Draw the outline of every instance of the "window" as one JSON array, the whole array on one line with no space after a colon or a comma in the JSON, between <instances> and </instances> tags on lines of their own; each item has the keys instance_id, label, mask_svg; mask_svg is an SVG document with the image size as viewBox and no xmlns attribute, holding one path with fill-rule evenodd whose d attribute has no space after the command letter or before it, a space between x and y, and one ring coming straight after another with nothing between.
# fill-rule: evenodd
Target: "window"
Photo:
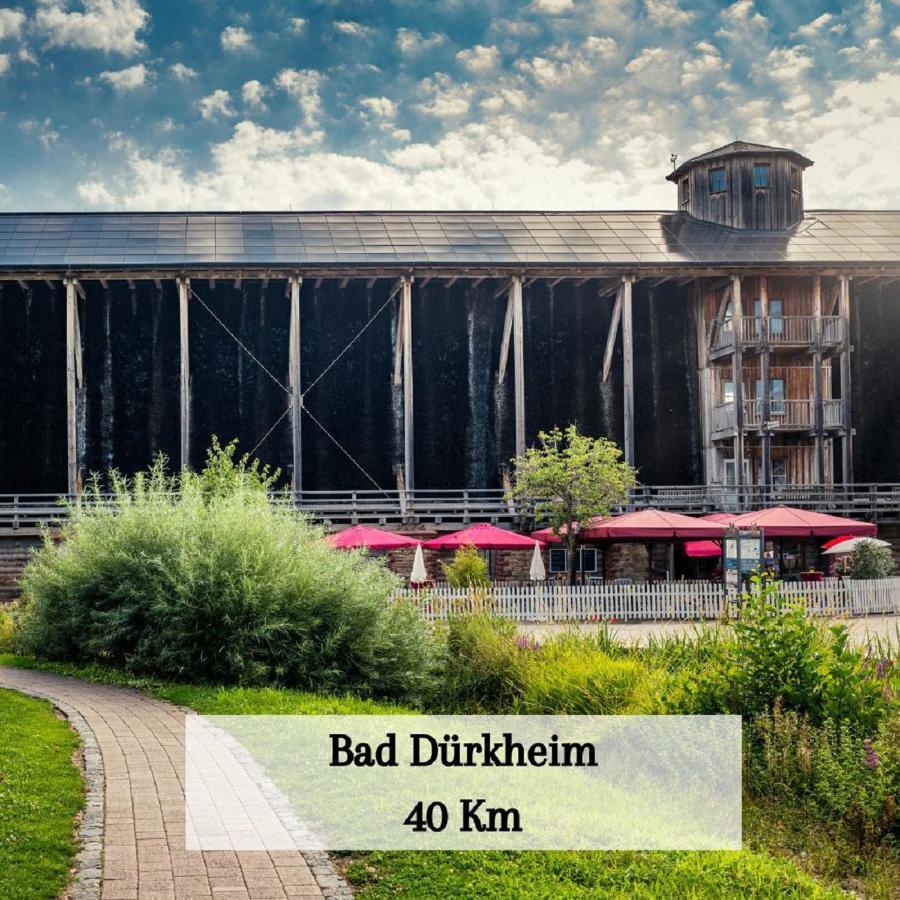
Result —
<instances>
[{"instance_id":1,"label":"window","mask_svg":"<svg viewBox=\"0 0 900 900\"><path fill-rule=\"evenodd\" d=\"M755 164L753 167L753 184L754 188L765 188L769 186L769 164Z\"/></svg>"},{"instance_id":2,"label":"window","mask_svg":"<svg viewBox=\"0 0 900 900\"><path fill-rule=\"evenodd\" d=\"M785 382L783 378L771 378L769 384L770 413L773 415L784 415L785 411ZM755 395L758 400L762 399L763 395L761 379L757 379L755 383Z\"/></svg>"},{"instance_id":3,"label":"window","mask_svg":"<svg viewBox=\"0 0 900 900\"><path fill-rule=\"evenodd\" d=\"M800 192L800 168L796 165L791 165L790 170L790 182L792 191Z\"/></svg>"},{"instance_id":4,"label":"window","mask_svg":"<svg viewBox=\"0 0 900 900\"><path fill-rule=\"evenodd\" d=\"M598 554L596 548L584 547L577 550L576 572L592 573L598 571ZM550 548L549 553L550 573L559 574L568 572L568 550L559 548Z\"/></svg>"},{"instance_id":5,"label":"window","mask_svg":"<svg viewBox=\"0 0 900 900\"><path fill-rule=\"evenodd\" d=\"M772 481L773 485L787 485L786 459L782 458L773 458L771 462L772 470Z\"/></svg>"},{"instance_id":6,"label":"window","mask_svg":"<svg viewBox=\"0 0 900 900\"><path fill-rule=\"evenodd\" d=\"M723 384L723 404L734 403L734 383L731 381L725 381Z\"/></svg>"},{"instance_id":7,"label":"window","mask_svg":"<svg viewBox=\"0 0 900 900\"><path fill-rule=\"evenodd\" d=\"M783 334L784 330L783 305L783 299L770 298L768 303L769 319L769 331L770 335L778 336ZM758 323L762 317L761 308L761 301L758 299L754 299L754 316Z\"/></svg>"},{"instance_id":8,"label":"window","mask_svg":"<svg viewBox=\"0 0 900 900\"><path fill-rule=\"evenodd\" d=\"M724 168L713 168L709 170L709 189L711 193L720 193L726 191L726 172Z\"/></svg>"},{"instance_id":9,"label":"window","mask_svg":"<svg viewBox=\"0 0 900 900\"><path fill-rule=\"evenodd\" d=\"M683 211L688 211L690 203L690 188L689 177L686 177L681 180L681 207Z\"/></svg>"}]
</instances>

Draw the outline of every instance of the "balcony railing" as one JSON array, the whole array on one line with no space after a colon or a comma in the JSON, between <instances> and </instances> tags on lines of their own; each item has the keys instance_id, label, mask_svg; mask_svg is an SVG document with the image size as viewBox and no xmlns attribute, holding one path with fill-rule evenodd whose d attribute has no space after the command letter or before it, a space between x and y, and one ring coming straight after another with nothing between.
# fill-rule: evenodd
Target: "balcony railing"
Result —
<instances>
[{"instance_id":1,"label":"balcony railing","mask_svg":"<svg viewBox=\"0 0 900 900\"><path fill-rule=\"evenodd\" d=\"M742 317L741 334L742 343L750 346L759 344L765 336L765 327L767 323L770 346L812 346L816 344L816 318L812 316L781 316L765 318L757 317ZM842 322L839 316L829 316L821 318L822 328L822 344L828 346L838 345L842 342L843 332ZM732 319L725 319L720 324L712 351L730 349L734 343L734 325Z\"/></svg>"},{"instance_id":2,"label":"balcony railing","mask_svg":"<svg viewBox=\"0 0 900 900\"><path fill-rule=\"evenodd\" d=\"M768 426L773 430L807 430L815 427L815 405L812 399L798 399L776 400L770 400ZM726 431L736 427L734 402L717 405L714 410L713 432ZM746 399L744 403L744 428L762 428L768 424L764 420L762 399ZM843 406L840 399L824 400L824 427L829 428L841 427L843 423Z\"/></svg>"},{"instance_id":3,"label":"balcony railing","mask_svg":"<svg viewBox=\"0 0 900 900\"><path fill-rule=\"evenodd\" d=\"M508 503L501 489L476 490L438 489L425 491L350 491L275 493L274 497L307 513L314 520L338 524L365 522L380 524L410 522L451 525L490 520L521 523L533 519L534 504L525 502ZM870 518L900 518L900 483L868 484L852 485L780 485L768 487L752 485L740 487L718 484L706 485L642 486L629 490L627 502L619 510L652 507L696 514L724 510L741 510L779 505L787 505ZM7 495L0 495L0 529L18 529L56 522L66 517L65 496L49 494L35 495Z\"/></svg>"}]
</instances>

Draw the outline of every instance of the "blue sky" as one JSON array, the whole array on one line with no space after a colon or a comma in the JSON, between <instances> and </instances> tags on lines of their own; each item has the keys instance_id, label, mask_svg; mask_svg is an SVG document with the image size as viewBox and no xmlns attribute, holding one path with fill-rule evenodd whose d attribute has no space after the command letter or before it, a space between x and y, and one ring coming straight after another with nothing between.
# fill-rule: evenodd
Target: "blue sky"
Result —
<instances>
[{"instance_id":1,"label":"blue sky","mask_svg":"<svg viewBox=\"0 0 900 900\"><path fill-rule=\"evenodd\" d=\"M670 208L674 190L664 179L672 152L683 158L738 137L796 147L816 161L806 177L808 207L900 207L900 181L896 163L900 138L900 0L854 0L844 5L793 0L738 0L732 4L690 0L445 0L433 4L409 0L223 3L206 0L40 0L0 9L0 209Z\"/></svg>"}]
</instances>

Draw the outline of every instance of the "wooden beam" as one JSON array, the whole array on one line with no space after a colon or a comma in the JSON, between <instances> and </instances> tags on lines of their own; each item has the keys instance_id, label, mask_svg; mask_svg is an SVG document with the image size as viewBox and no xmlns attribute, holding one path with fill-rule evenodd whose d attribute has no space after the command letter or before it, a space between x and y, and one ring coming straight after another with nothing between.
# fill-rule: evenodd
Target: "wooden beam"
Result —
<instances>
[{"instance_id":1,"label":"wooden beam","mask_svg":"<svg viewBox=\"0 0 900 900\"><path fill-rule=\"evenodd\" d=\"M388 301L392 300L401 290L403 285L403 278L398 278L391 287L388 298Z\"/></svg>"},{"instance_id":2,"label":"wooden beam","mask_svg":"<svg viewBox=\"0 0 900 900\"><path fill-rule=\"evenodd\" d=\"M623 341L623 390L624 458L627 463L635 466L634 413L634 362L632 306L632 276L624 276L622 283L622 305L621 314Z\"/></svg>"},{"instance_id":3,"label":"wooden beam","mask_svg":"<svg viewBox=\"0 0 900 900\"><path fill-rule=\"evenodd\" d=\"M565 276L555 278L548 283L548 289L552 290L556 286L560 283L565 280Z\"/></svg>"},{"instance_id":4,"label":"wooden beam","mask_svg":"<svg viewBox=\"0 0 900 900\"><path fill-rule=\"evenodd\" d=\"M508 294L501 343L499 363L497 373L497 380L500 385L504 383L508 367L508 363L510 340L512 332L514 315L514 304L512 283L507 288Z\"/></svg>"},{"instance_id":5,"label":"wooden beam","mask_svg":"<svg viewBox=\"0 0 900 900\"><path fill-rule=\"evenodd\" d=\"M743 348L741 323L743 315L740 276L733 275L730 290L732 302L732 325L734 337L734 346L732 358L732 375L734 398L735 420L734 452L735 468L735 482L738 489L744 487L744 439L743 374L742 354Z\"/></svg>"},{"instance_id":6,"label":"wooden beam","mask_svg":"<svg viewBox=\"0 0 900 900\"><path fill-rule=\"evenodd\" d=\"M133 292L135 289L135 283L133 279L128 279L127 282L129 290Z\"/></svg>"},{"instance_id":7,"label":"wooden beam","mask_svg":"<svg viewBox=\"0 0 900 900\"><path fill-rule=\"evenodd\" d=\"M451 277L447 283L447 290L451 289L458 279L457 277Z\"/></svg>"},{"instance_id":8,"label":"wooden beam","mask_svg":"<svg viewBox=\"0 0 900 900\"><path fill-rule=\"evenodd\" d=\"M403 353L404 312L403 304L401 303L398 309L394 354L393 381L393 386L398 387L402 386L403 380L402 375Z\"/></svg>"},{"instance_id":9,"label":"wooden beam","mask_svg":"<svg viewBox=\"0 0 900 900\"><path fill-rule=\"evenodd\" d=\"M302 490L302 407L303 403L301 377L301 341L300 296L302 279L293 275L289 280L290 292L289 358L289 382L291 394L292 467L292 491L296 495Z\"/></svg>"},{"instance_id":10,"label":"wooden beam","mask_svg":"<svg viewBox=\"0 0 900 900\"><path fill-rule=\"evenodd\" d=\"M852 392L850 358L852 348L850 342L850 321L851 313L850 280L848 275L841 275L839 283L839 313L841 321L842 337L840 360L840 385L843 415L842 460L842 479L845 484L852 484L854 479L853 451L852 402Z\"/></svg>"},{"instance_id":11,"label":"wooden beam","mask_svg":"<svg viewBox=\"0 0 900 900\"><path fill-rule=\"evenodd\" d=\"M29 288L28 287L27 282L21 279L17 278L16 280L20 287L23 292L28 292Z\"/></svg>"},{"instance_id":12,"label":"wooden beam","mask_svg":"<svg viewBox=\"0 0 900 900\"><path fill-rule=\"evenodd\" d=\"M724 320L724 316L728 303L732 299L733 289L733 283L725 287L722 293L716 317L711 324L710 332L708 342L708 346L710 350L713 348L721 324ZM734 323L734 312L732 309L732 323Z\"/></svg>"},{"instance_id":13,"label":"wooden beam","mask_svg":"<svg viewBox=\"0 0 900 900\"><path fill-rule=\"evenodd\" d=\"M86 293L84 288L82 284L76 280L74 283L75 289L79 298L83 300L86 299Z\"/></svg>"},{"instance_id":14,"label":"wooden beam","mask_svg":"<svg viewBox=\"0 0 900 900\"><path fill-rule=\"evenodd\" d=\"M368 278L366 285L367 289L371 290L378 280L378 277Z\"/></svg>"},{"instance_id":15,"label":"wooden beam","mask_svg":"<svg viewBox=\"0 0 900 900\"><path fill-rule=\"evenodd\" d=\"M415 488L414 467L414 405L412 339L412 276L403 276L401 301L403 310L403 355L404 421L404 472L406 489L412 492Z\"/></svg>"},{"instance_id":16,"label":"wooden beam","mask_svg":"<svg viewBox=\"0 0 900 900\"><path fill-rule=\"evenodd\" d=\"M496 289L493 296L495 300L504 295L508 297L510 296L512 280L505 282Z\"/></svg>"},{"instance_id":17,"label":"wooden beam","mask_svg":"<svg viewBox=\"0 0 900 900\"><path fill-rule=\"evenodd\" d=\"M815 447L814 468L816 484L822 485L830 481L825 470L824 435L824 400L822 334L822 288L820 276L815 276L813 282L813 337L814 341L813 364L813 390Z\"/></svg>"},{"instance_id":18,"label":"wooden beam","mask_svg":"<svg viewBox=\"0 0 900 900\"><path fill-rule=\"evenodd\" d=\"M424 277L420 284L422 288L426 287L428 283L432 280L432 276L428 276Z\"/></svg>"},{"instance_id":19,"label":"wooden beam","mask_svg":"<svg viewBox=\"0 0 900 900\"><path fill-rule=\"evenodd\" d=\"M771 458L772 434L768 426L771 416L770 359L771 355L769 323L769 311L768 280L766 276L760 276L759 282L760 315L762 328L760 361L761 373L761 408L762 430L761 435L762 467L762 478L764 489L769 490L772 486L772 462Z\"/></svg>"},{"instance_id":20,"label":"wooden beam","mask_svg":"<svg viewBox=\"0 0 900 900\"><path fill-rule=\"evenodd\" d=\"M517 275L513 277L510 291L512 302L512 314L514 370L515 426L515 452L517 457L522 456L526 448L524 348L524 330L522 300L522 277Z\"/></svg>"},{"instance_id":21,"label":"wooden beam","mask_svg":"<svg viewBox=\"0 0 900 900\"><path fill-rule=\"evenodd\" d=\"M343 290L348 286L350 278L345 278L341 280L340 285L340 289Z\"/></svg>"},{"instance_id":22,"label":"wooden beam","mask_svg":"<svg viewBox=\"0 0 900 900\"><path fill-rule=\"evenodd\" d=\"M77 323L78 316L76 286L75 280L70 278L65 280L66 294L66 389L67 453L67 494L74 495L79 491L78 452L77 389L76 349L78 328Z\"/></svg>"},{"instance_id":23,"label":"wooden beam","mask_svg":"<svg viewBox=\"0 0 900 900\"><path fill-rule=\"evenodd\" d=\"M314 286L315 290L319 290L324 279L320 277L316 279Z\"/></svg>"},{"instance_id":24,"label":"wooden beam","mask_svg":"<svg viewBox=\"0 0 900 900\"><path fill-rule=\"evenodd\" d=\"M178 278L177 285L179 298L180 346L180 368L179 385L180 407L180 466L182 470L190 469L190 378L189 355L189 278Z\"/></svg>"},{"instance_id":25,"label":"wooden beam","mask_svg":"<svg viewBox=\"0 0 900 900\"><path fill-rule=\"evenodd\" d=\"M234 281L234 290L241 290L242 283L242 279L241 277L237 277Z\"/></svg>"},{"instance_id":26,"label":"wooden beam","mask_svg":"<svg viewBox=\"0 0 900 900\"><path fill-rule=\"evenodd\" d=\"M603 359L602 376L602 381L607 382L609 377L617 335L621 318L624 295L624 284L620 284L617 290L616 298L613 310Z\"/></svg>"}]
</instances>

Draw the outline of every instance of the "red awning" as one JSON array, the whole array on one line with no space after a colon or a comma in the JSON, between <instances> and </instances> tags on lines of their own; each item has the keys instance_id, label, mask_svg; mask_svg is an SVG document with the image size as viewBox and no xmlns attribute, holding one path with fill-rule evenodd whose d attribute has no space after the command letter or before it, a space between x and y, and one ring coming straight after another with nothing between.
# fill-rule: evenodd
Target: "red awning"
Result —
<instances>
[{"instance_id":1,"label":"red awning","mask_svg":"<svg viewBox=\"0 0 900 900\"><path fill-rule=\"evenodd\" d=\"M526 550L533 551L536 542L533 538L502 529L487 523L481 523L451 534L446 535L426 542L422 545L428 549L444 550L455 549L465 546L474 546L478 549L485 550Z\"/></svg>"},{"instance_id":2,"label":"red awning","mask_svg":"<svg viewBox=\"0 0 900 900\"><path fill-rule=\"evenodd\" d=\"M561 543L561 538L555 534L551 528L547 527L531 533L531 537L542 542L557 543ZM597 516L591 518L586 527L593 528L599 527L605 521L609 521L609 517ZM568 526L564 525L561 530L562 535L568 534ZM583 532L583 528L579 532L579 538Z\"/></svg>"},{"instance_id":3,"label":"red awning","mask_svg":"<svg viewBox=\"0 0 900 900\"><path fill-rule=\"evenodd\" d=\"M701 518L708 521L716 522L727 525L730 525L739 514L738 513L718 512L702 516Z\"/></svg>"},{"instance_id":4,"label":"red awning","mask_svg":"<svg viewBox=\"0 0 900 900\"><path fill-rule=\"evenodd\" d=\"M363 548L378 551L382 551L412 547L420 542L407 536L363 525L355 525L340 532L327 536L327 540L337 549L359 549Z\"/></svg>"},{"instance_id":5,"label":"red awning","mask_svg":"<svg viewBox=\"0 0 900 900\"><path fill-rule=\"evenodd\" d=\"M732 523L735 527L743 529L757 527L762 529L765 537L798 537L863 536L874 536L878 531L874 524L797 508L785 507L774 507L768 509L746 513L735 518Z\"/></svg>"},{"instance_id":6,"label":"red awning","mask_svg":"<svg viewBox=\"0 0 900 900\"><path fill-rule=\"evenodd\" d=\"M597 539L663 541L682 539L722 538L726 526L717 523L680 514L649 508L614 517L607 520L595 528L583 529L580 535L583 539Z\"/></svg>"},{"instance_id":7,"label":"red awning","mask_svg":"<svg viewBox=\"0 0 900 900\"><path fill-rule=\"evenodd\" d=\"M685 541L683 545L687 556L693 558L719 557L722 553L722 549L720 544L714 541L708 540L699 540L697 541Z\"/></svg>"}]
</instances>

